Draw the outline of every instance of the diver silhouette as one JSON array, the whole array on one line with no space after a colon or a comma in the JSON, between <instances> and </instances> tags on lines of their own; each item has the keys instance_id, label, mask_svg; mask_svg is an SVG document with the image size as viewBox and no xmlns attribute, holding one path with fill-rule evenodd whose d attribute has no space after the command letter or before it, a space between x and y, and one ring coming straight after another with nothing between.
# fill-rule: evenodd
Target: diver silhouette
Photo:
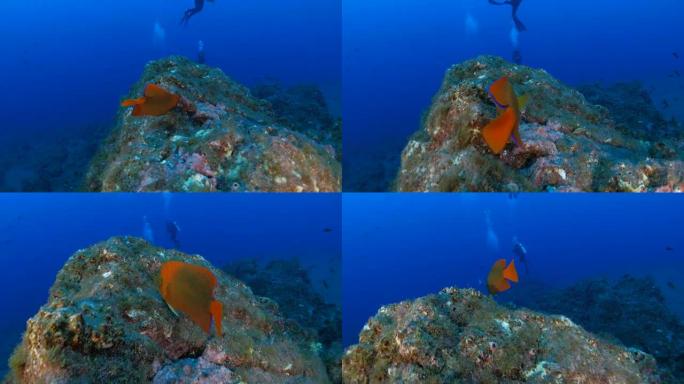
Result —
<instances>
[{"instance_id":1,"label":"diver silhouette","mask_svg":"<svg viewBox=\"0 0 684 384\"><path fill-rule=\"evenodd\" d=\"M194 8L191 8L185 11L183 18L181 20L181 24L183 25L187 25L190 19L195 15L203 10L205 0L194 0L195 4ZM208 0L206 1L212 2L215 0Z\"/></svg>"},{"instance_id":2,"label":"diver silhouette","mask_svg":"<svg viewBox=\"0 0 684 384\"><path fill-rule=\"evenodd\" d=\"M521 22L517 16L517 11L523 0L506 0L502 1L496 0L488 0L489 4L500 5L511 5L512 9L512 15L516 28L520 33L527 30L526 26Z\"/></svg>"}]
</instances>

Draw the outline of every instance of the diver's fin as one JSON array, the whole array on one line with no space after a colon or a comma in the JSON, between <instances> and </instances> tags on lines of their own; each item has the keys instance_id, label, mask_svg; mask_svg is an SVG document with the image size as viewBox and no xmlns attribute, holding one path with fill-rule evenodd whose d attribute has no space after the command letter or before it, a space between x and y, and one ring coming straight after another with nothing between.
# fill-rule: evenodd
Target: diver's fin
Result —
<instances>
[{"instance_id":1,"label":"diver's fin","mask_svg":"<svg viewBox=\"0 0 684 384\"><path fill-rule=\"evenodd\" d=\"M518 32L522 32L527 31L527 29L525 25L516 17L514 17L514 20L515 26Z\"/></svg>"},{"instance_id":2,"label":"diver's fin","mask_svg":"<svg viewBox=\"0 0 684 384\"><path fill-rule=\"evenodd\" d=\"M210 312L214 321L214 324L217 331L218 337L222 336L222 325L223 311L223 307L222 303L214 299L210 304Z\"/></svg>"},{"instance_id":3,"label":"diver's fin","mask_svg":"<svg viewBox=\"0 0 684 384\"><path fill-rule=\"evenodd\" d=\"M512 281L517 283L519 279L518 280L518 275L517 271L515 267L514 260L511 260L509 266L504 269L503 274L504 279Z\"/></svg>"},{"instance_id":4,"label":"diver's fin","mask_svg":"<svg viewBox=\"0 0 684 384\"><path fill-rule=\"evenodd\" d=\"M516 113L513 108L507 108L502 114L485 126L482 130L482 134L485 141L493 152L497 154L502 152L509 140L515 127L516 119Z\"/></svg>"}]
</instances>

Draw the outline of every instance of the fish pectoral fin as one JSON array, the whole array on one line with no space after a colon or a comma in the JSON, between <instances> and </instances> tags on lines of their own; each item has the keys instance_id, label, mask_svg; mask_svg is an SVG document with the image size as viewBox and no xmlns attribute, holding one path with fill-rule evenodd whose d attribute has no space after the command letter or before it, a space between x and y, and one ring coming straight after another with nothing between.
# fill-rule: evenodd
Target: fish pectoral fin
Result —
<instances>
[{"instance_id":1,"label":"fish pectoral fin","mask_svg":"<svg viewBox=\"0 0 684 384\"><path fill-rule=\"evenodd\" d=\"M529 101L529 95L527 94L521 95L523 96L518 97L518 102L519 110L524 110Z\"/></svg>"},{"instance_id":2,"label":"fish pectoral fin","mask_svg":"<svg viewBox=\"0 0 684 384\"><path fill-rule=\"evenodd\" d=\"M168 307L171 311L176 317L180 317L179 313L173 308L170 304L166 303Z\"/></svg>"},{"instance_id":3,"label":"fish pectoral fin","mask_svg":"<svg viewBox=\"0 0 684 384\"><path fill-rule=\"evenodd\" d=\"M502 152L509 140L512 134L516 124L516 119L515 110L512 108L507 108L505 112L493 120L482 129L482 135L485 141L491 149L493 153L498 154Z\"/></svg>"},{"instance_id":4,"label":"fish pectoral fin","mask_svg":"<svg viewBox=\"0 0 684 384\"><path fill-rule=\"evenodd\" d=\"M511 262L507 268L503 270L503 275L504 279L518 283L519 279L517 271L515 267L514 260L511 260Z\"/></svg>"}]
</instances>

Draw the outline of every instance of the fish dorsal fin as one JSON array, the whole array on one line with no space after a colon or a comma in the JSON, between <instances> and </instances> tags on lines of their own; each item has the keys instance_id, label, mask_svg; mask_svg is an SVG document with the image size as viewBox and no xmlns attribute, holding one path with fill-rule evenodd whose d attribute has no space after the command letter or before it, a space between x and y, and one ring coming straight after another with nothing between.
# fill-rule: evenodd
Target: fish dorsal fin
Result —
<instances>
[{"instance_id":1,"label":"fish dorsal fin","mask_svg":"<svg viewBox=\"0 0 684 384\"><path fill-rule=\"evenodd\" d=\"M506 108L511 105L512 100L511 99L512 90L511 85L507 76L504 76L497 80L490 86L489 91L497 106L500 109Z\"/></svg>"},{"instance_id":2,"label":"fish dorsal fin","mask_svg":"<svg viewBox=\"0 0 684 384\"><path fill-rule=\"evenodd\" d=\"M213 300L210 305L210 312L212 316L218 336L221 337L222 335L222 326L223 310L223 306L221 302Z\"/></svg>"},{"instance_id":3,"label":"fish dorsal fin","mask_svg":"<svg viewBox=\"0 0 684 384\"><path fill-rule=\"evenodd\" d=\"M529 95L527 94L521 95L523 96L518 97L518 107L520 111L524 110L529 100Z\"/></svg>"},{"instance_id":4,"label":"fish dorsal fin","mask_svg":"<svg viewBox=\"0 0 684 384\"><path fill-rule=\"evenodd\" d=\"M482 134L485 141L493 152L497 154L502 152L509 140L516 126L517 120L516 111L512 108L507 108L502 114L485 126L482 130Z\"/></svg>"},{"instance_id":5,"label":"fish dorsal fin","mask_svg":"<svg viewBox=\"0 0 684 384\"><path fill-rule=\"evenodd\" d=\"M512 281L517 283L519 280L517 271L515 267L514 260L511 260L511 262L508 267L504 268L503 275L504 279Z\"/></svg>"},{"instance_id":6,"label":"fish dorsal fin","mask_svg":"<svg viewBox=\"0 0 684 384\"><path fill-rule=\"evenodd\" d=\"M171 96L172 94L159 86L155 84L151 83L146 86L144 93L145 97L151 98L158 97L163 97L165 98Z\"/></svg>"}]
</instances>

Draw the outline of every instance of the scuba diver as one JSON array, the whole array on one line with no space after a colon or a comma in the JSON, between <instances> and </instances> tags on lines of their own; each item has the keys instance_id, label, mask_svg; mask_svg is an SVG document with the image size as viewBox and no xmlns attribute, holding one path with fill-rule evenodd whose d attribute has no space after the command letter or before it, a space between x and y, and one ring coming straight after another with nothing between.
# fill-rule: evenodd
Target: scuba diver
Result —
<instances>
[{"instance_id":1,"label":"scuba diver","mask_svg":"<svg viewBox=\"0 0 684 384\"><path fill-rule=\"evenodd\" d=\"M520 263L524 265L526 275L528 272L528 267L526 259L527 252L524 246L520 243L518 239L514 235L513 240L513 247L512 251L517 257Z\"/></svg>"},{"instance_id":2,"label":"scuba diver","mask_svg":"<svg viewBox=\"0 0 684 384\"><path fill-rule=\"evenodd\" d=\"M183 18L181 20L181 24L183 25L187 25L190 19L191 18L195 15L203 10L205 0L194 0L195 4L194 8L189 9L185 11ZM212 2L215 0L208 0L206 1Z\"/></svg>"},{"instance_id":3,"label":"scuba diver","mask_svg":"<svg viewBox=\"0 0 684 384\"><path fill-rule=\"evenodd\" d=\"M171 220L167 220L166 223L166 229L168 234L174 245L175 250L176 249L180 249L180 242L178 239L178 232L180 232L180 228L176 222Z\"/></svg>"},{"instance_id":4,"label":"scuba diver","mask_svg":"<svg viewBox=\"0 0 684 384\"><path fill-rule=\"evenodd\" d=\"M524 24L518 19L517 14L518 9L521 4L523 0L506 0L502 1L496 0L488 0L489 4L500 5L511 5L512 9L512 15L516 28L520 33L527 30Z\"/></svg>"}]
</instances>

